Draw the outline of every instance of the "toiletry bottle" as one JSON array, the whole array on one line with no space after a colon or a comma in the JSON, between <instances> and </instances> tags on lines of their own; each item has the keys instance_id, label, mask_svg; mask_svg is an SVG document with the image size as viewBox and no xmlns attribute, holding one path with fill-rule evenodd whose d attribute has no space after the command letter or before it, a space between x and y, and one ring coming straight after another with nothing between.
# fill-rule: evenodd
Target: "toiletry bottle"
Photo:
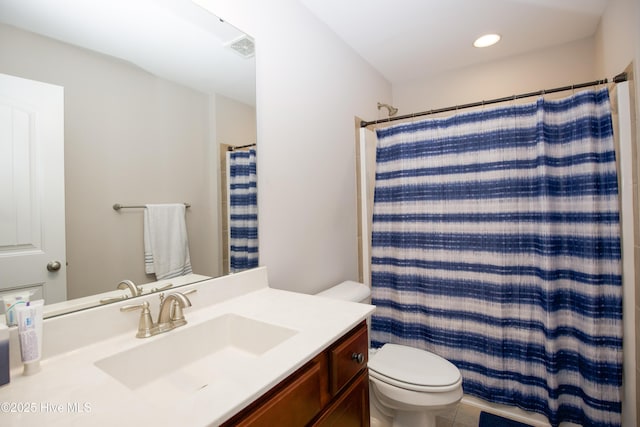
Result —
<instances>
[{"instance_id":1,"label":"toiletry bottle","mask_svg":"<svg viewBox=\"0 0 640 427\"><path fill-rule=\"evenodd\" d=\"M24 368L23 375L32 375L40 371L40 360L42 353L43 310L44 300L36 300L38 301L29 302L25 305L16 307L16 311L18 323L18 334L20 343L21 355Z\"/></svg>"}]
</instances>

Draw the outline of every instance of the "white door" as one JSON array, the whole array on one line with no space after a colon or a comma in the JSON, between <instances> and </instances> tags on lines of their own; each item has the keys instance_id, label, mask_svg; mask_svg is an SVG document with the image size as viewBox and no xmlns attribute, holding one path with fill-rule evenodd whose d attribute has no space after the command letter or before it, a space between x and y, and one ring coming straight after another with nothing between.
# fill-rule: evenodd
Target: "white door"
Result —
<instances>
[{"instance_id":1,"label":"white door","mask_svg":"<svg viewBox=\"0 0 640 427\"><path fill-rule=\"evenodd\" d=\"M65 226L64 203L64 124L63 87L11 76L0 74L0 293L4 294L21 289L31 289L37 292L34 297L43 297L47 304L66 300Z\"/></svg>"}]
</instances>

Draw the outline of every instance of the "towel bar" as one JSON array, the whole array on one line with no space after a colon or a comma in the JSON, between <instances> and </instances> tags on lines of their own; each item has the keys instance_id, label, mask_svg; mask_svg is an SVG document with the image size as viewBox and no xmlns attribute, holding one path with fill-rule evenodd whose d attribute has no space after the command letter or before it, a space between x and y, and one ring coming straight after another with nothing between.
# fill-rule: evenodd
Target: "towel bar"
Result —
<instances>
[{"instance_id":1,"label":"towel bar","mask_svg":"<svg viewBox=\"0 0 640 427\"><path fill-rule=\"evenodd\" d=\"M113 209L117 211L121 210L119 209L138 208L146 208L146 206L144 205L124 205L117 203L113 205ZM186 208L192 207L191 206L191 204L185 202L184 204Z\"/></svg>"}]
</instances>

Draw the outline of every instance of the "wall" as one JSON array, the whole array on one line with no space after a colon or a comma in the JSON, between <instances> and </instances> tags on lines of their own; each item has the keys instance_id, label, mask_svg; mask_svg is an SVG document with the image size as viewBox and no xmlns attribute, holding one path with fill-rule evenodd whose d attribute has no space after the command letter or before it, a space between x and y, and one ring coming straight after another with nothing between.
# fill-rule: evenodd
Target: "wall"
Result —
<instances>
[{"instance_id":1,"label":"wall","mask_svg":"<svg viewBox=\"0 0 640 427\"><path fill-rule=\"evenodd\" d=\"M597 72L594 40L590 38L557 46L549 49L535 51L469 67L451 71L441 75L430 76L415 81L394 85L393 90L393 104L400 109L399 114L406 114L502 97L544 89L591 81L602 78Z\"/></svg>"},{"instance_id":2,"label":"wall","mask_svg":"<svg viewBox=\"0 0 640 427\"><path fill-rule=\"evenodd\" d=\"M639 199L640 165L638 153L640 138L640 111L637 107L637 101L640 97L640 87L637 83L637 78L640 68L640 5L637 0L610 0L596 35L598 66L602 73L612 76L624 71L629 72L632 111L630 132L635 138L631 148L633 168L632 180L633 184L633 209L634 215L632 229L636 229L632 235L634 240L633 245L635 253L630 254L623 252L625 260L632 256L635 262L625 266L630 269L635 269L635 278L625 277L625 364L625 395L628 401L636 404L627 404L623 409L623 417L626 425L636 425L638 418L637 408L640 407L640 353L637 346L640 341L638 323L640 316L640 236L638 224L640 217ZM628 227L623 216L623 225L626 231ZM622 239L631 237L627 232ZM630 365L635 365L635 369L629 369Z\"/></svg>"},{"instance_id":3,"label":"wall","mask_svg":"<svg viewBox=\"0 0 640 427\"><path fill-rule=\"evenodd\" d=\"M256 112L255 107L248 105L220 95L215 95L216 111L216 140L218 144L225 144L239 146L256 143Z\"/></svg>"},{"instance_id":4,"label":"wall","mask_svg":"<svg viewBox=\"0 0 640 427\"><path fill-rule=\"evenodd\" d=\"M640 57L640 9L637 0L610 0L596 34L596 51L599 71L603 74L612 76L621 72L636 58Z\"/></svg>"},{"instance_id":5,"label":"wall","mask_svg":"<svg viewBox=\"0 0 640 427\"><path fill-rule=\"evenodd\" d=\"M187 217L193 268L195 272L208 275L217 275L216 267L210 260L217 255L213 246L216 238L211 219L216 214L209 199L216 191L209 176L209 160L205 154L209 143L209 96L158 78L128 63L3 25L0 29L0 72L65 86L65 173L68 280L68 298L75 298L114 289L120 280L131 279L138 283L153 281L155 276L145 276L143 264L142 209L115 211L110 207L115 203L134 204L166 202L191 202Z\"/></svg>"},{"instance_id":6,"label":"wall","mask_svg":"<svg viewBox=\"0 0 640 427\"><path fill-rule=\"evenodd\" d=\"M258 163L260 264L268 266L270 286L313 294L342 280L358 278L357 253L354 117L377 117L376 101L389 102L391 97L391 85L295 0L280 0L267 2L256 0L199 0L214 13L256 38Z\"/></svg>"}]
</instances>

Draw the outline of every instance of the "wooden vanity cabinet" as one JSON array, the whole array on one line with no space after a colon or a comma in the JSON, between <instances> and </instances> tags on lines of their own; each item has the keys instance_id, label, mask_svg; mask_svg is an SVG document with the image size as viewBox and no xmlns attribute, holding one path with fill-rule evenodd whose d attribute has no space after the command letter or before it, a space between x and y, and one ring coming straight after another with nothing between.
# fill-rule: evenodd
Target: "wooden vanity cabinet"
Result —
<instances>
[{"instance_id":1,"label":"wooden vanity cabinet","mask_svg":"<svg viewBox=\"0 0 640 427\"><path fill-rule=\"evenodd\" d=\"M368 371L364 368L356 377L343 393L340 394L332 403L312 424L314 427L332 427L355 426L370 426L369 394Z\"/></svg>"},{"instance_id":2,"label":"wooden vanity cabinet","mask_svg":"<svg viewBox=\"0 0 640 427\"><path fill-rule=\"evenodd\" d=\"M276 426L291 427L302 426L334 427L369 426L369 394L367 365L368 355L368 342L366 322L362 322L313 359L222 425L233 426L272 427Z\"/></svg>"}]
</instances>

